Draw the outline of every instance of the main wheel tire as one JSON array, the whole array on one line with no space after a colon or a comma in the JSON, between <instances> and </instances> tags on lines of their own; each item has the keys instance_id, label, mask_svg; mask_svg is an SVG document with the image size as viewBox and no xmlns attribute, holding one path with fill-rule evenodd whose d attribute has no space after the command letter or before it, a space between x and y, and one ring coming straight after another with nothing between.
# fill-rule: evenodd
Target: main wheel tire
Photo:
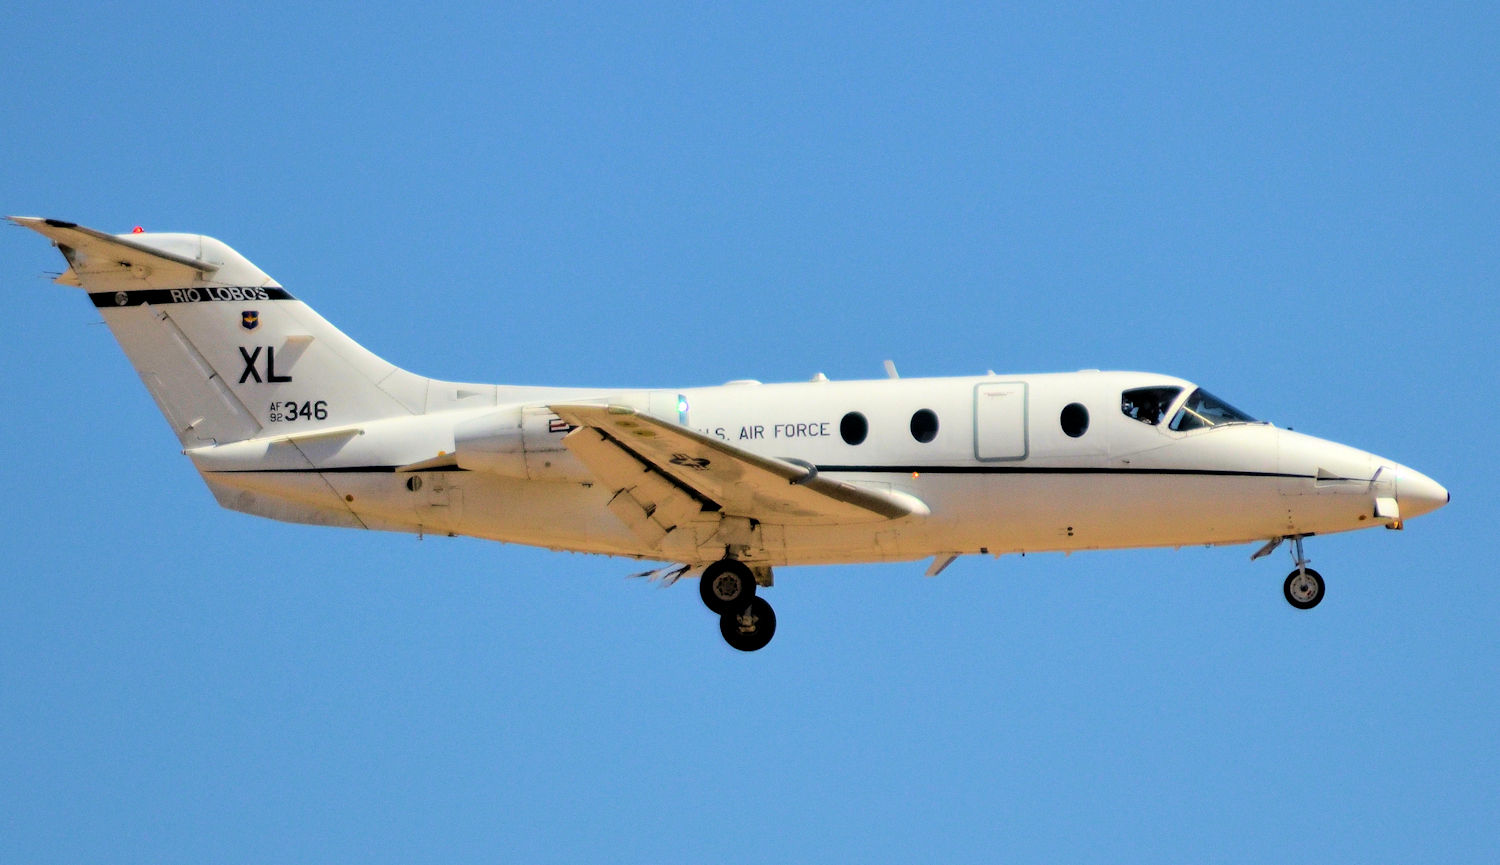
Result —
<instances>
[{"instance_id":1,"label":"main wheel tire","mask_svg":"<svg viewBox=\"0 0 1500 865\"><path fill-rule=\"evenodd\" d=\"M750 600L755 597L756 583L751 569L742 562L731 559L724 559L710 565L703 573L700 579L700 597L707 608L716 614L722 615L731 610L743 610Z\"/></svg>"},{"instance_id":2,"label":"main wheel tire","mask_svg":"<svg viewBox=\"0 0 1500 865\"><path fill-rule=\"evenodd\" d=\"M767 645L774 635L776 627L775 613L770 604L760 597L753 597L746 607L740 608L740 612L729 612L721 615L720 622L721 635L731 647L743 652L757 651Z\"/></svg>"},{"instance_id":3,"label":"main wheel tire","mask_svg":"<svg viewBox=\"0 0 1500 865\"><path fill-rule=\"evenodd\" d=\"M1288 575L1284 584L1284 595L1289 604L1299 609L1311 609L1321 602L1325 593L1325 582L1318 572L1309 568L1294 571Z\"/></svg>"}]
</instances>

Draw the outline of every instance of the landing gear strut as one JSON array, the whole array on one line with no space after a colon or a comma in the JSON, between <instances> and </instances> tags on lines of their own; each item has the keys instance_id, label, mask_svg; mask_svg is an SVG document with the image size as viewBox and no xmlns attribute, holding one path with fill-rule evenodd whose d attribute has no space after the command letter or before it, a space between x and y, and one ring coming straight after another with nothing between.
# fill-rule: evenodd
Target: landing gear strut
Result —
<instances>
[{"instance_id":1,"label":"landing gear strut","mask_svg":"<svg viewBox=\"0 0 1500 865\"><path fill-rule=\"evenodd\" d=\"M1287 577L1284 583L1284 596L1291 605L1299 609L1311 609L1320 603L1325 593L1325 582L1318 572L1306 566L1309 560L1304 555L1302 536L1293 536L1291 552L1296 568Z\"/></svg>"},{"instance_id":2,"label":"landing gear strut","mask_svg":"<svg viewBox=\"0 0 1500 865\"><path fill-rule=\"evenodd\" d=\"M769 643L775 632L776 620L774 612L769 603L756 595L757 584L754 573L749 566L735 559L724 559L709 565L700 578L700 596L707 609L719 615L721 635L730 646L738 650L748 652L759 650Z\"/></svg>"},{"instance_id":3,"label":"landing gear strut","mask_svg":"<svg viewBox=\"0 0 1500 865\"><path fill-rule=\"evenodd\" d=\"M1325 593L1325 583L1320 574L1307 566L1309 561L1304 554L1303 543L1304 535L1291 535L1274 538L1252 555L1252 561L1271 553L1285 541L1290 540L1292 544L1290 551L1296 568L1287 577L1284 583L1284 595L1289 604L1299 609L1311 609L1320 603Z\"/></svg>"}]
</instances>

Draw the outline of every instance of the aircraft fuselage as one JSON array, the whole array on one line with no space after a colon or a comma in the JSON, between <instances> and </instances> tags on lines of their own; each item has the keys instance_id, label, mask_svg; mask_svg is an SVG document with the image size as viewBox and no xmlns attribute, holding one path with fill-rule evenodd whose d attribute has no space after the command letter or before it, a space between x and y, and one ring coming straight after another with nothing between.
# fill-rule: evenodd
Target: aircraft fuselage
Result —
<instances>
[{"instance_id":1,"label":"aircraft fuselage","mask_svg":"<svg viewBox=\"0 0 1500 865\"><path fill-rule=\"evenodd\" d=\"M723 517L710 511L656 545L646 544L605 508L612 495L561 442L569 428L547 406L560 402L592 401L629 407L758 454L809 463L822 475L857 485L907 494L925 504L930 513L891 522L849 524L756 524L744 526L746 559L775 565L911 559L945 554L1035 552L1250 542L1288 535L1323 534L1394 523L1376 512L1381 497L1400 501L1400 517L1418 516L1446 501L1446 492L1421 474L1375 455L1263 423L1237 423L1180 431L1130 418L1121 411L1121 393L1150 385L1194 391L1186 381L1145 373L1087 371L1061 374L765 384L750 382L703 388L616 391L502 388L469 399L488 403L519 394L525 402L484 405L361 425L366 435L301 442L279 467L272 446L235 444L188 451L224 504L268 516L379 528L477 537L562 549L680 561L713 561L724 552ZM446 470L396 471L442 454L454 454L456 465ZM1062 414L1068 406L1081 406L1087 419L1076 437L1063 429ZM863 417L864 437L853 444L846 436L850 415ZM321 471L295 471L305 454Z\"/></svg>"}]
</instances>

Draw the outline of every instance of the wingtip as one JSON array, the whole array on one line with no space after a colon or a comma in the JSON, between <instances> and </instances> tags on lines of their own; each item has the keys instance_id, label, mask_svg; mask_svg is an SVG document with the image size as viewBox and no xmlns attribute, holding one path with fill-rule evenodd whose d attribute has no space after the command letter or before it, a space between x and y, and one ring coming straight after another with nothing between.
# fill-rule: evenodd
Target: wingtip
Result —
<instances>
[{"instance_id":1,"label":"wingtip","mask_svg":"<svg viewBox=\"0 0 1500 865\"><path fill-rule=\"evenodd\" d=\"M7 216L4 218L17 226L41 232L45 227L68 228L76 228L76 224L54 219L30 216Z\"/></svg>"}]
</instances>

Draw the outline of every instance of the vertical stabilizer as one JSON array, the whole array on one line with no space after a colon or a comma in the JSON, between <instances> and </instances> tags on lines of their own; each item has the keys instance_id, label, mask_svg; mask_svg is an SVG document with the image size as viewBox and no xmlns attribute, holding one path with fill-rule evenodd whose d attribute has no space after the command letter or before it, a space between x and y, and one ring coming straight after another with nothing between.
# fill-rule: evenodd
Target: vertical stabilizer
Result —
<instances>
[{"instance_id":1,"label":"vertical stabilizer","mask_svg":"<svg viewBox=\"0 0 1500 865\"><path fill-rule=\"evenodd\" d=\"M210 237L189 234L143 233L112 235L57 220L11 216L12 221L50 237L70 265L57 282L84 288L186 448L269 435L301 433L425 411L429 380L397 368L361 347L227 245Z\"/></svg>"}]
</instances>

